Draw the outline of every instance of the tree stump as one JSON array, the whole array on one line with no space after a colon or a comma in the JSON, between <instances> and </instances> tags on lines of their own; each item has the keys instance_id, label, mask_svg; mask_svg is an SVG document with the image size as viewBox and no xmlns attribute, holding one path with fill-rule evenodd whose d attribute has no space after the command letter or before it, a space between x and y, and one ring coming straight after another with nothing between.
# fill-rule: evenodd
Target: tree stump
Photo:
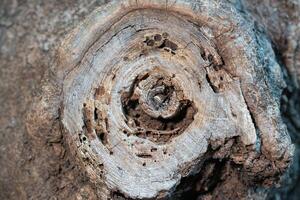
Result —
<instances>
[{"instance_id":1,"label":"tree stump","mask_svg":"<svg viewBox=\"0 0 300 200\"><path fill-rule=\"evenodd\" d=\"M93 12L82 23L69 33L60 46L54 66L54 73L45 84L43 94L36 102L28 119L28 130L32 136L38 138L51 121L58 120L62 128L54 131L62 133L65 143L76 163L98 190L97 197L101 199L191 199L195 192L203 199L233 199L249 197L252 186L270 186L276 183L289 165L293 151L289 135L280 115L280 96L285 85L281 69L276 60L270 43L249 18L225 2L201 0L197 1L179 0L175 1L142 0L111 1Z\"/></svg>"}]
</instances>

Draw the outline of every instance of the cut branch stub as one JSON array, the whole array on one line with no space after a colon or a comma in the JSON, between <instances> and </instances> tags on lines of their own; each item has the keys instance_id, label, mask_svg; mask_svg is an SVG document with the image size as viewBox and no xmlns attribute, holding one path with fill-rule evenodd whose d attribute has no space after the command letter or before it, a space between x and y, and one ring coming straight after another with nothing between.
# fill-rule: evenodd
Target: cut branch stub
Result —
<instances>
[{"instance_id":1,"label":"cut branch stub","mask_svg":"<svg viewBox=\"0 0 300 200\"><path fill-rule=\"evenodd\" d=\"M238 161L236 155L225 154L218 159L229 158L242 165L263 157L276 165L273 170L274 176L286 168L292 149L287 131L281 121L279 109L279 95L283 86L280 68L276 62L270 45L262 38L268 45L262 44L256 40L256 35L250 22L246 23L237 11L226 4L215 1L141 1L124 0L112 2L96 10L79 26L70 33L59 49L58 72L63 84L62 121L65 131L66 139L87 171L92 181L103 184L107 189L102 193L108 195L114 191L131 198L156 198L171 195L183 178L198 173L201 169L203 161L209 158L209 151L215 151L230 139L236 138L235 146L246 147L238 153L245 156ZM268 62L260 59L268 54ZM253 174L250 169L244 173ZM231 152L230 147L226 151ZM264 177L263 171L260 176Z\"/></svg>"}]
</instances>

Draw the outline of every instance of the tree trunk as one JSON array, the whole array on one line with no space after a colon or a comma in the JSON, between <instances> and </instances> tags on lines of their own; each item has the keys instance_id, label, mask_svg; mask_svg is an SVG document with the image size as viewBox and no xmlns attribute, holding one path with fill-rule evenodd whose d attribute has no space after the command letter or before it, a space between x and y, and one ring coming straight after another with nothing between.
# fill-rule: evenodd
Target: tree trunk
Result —
<instances>
[{"instance_id":1,"label":"tree trunk","mask_svg":"<svg viewBox=\"0 0 300 200\"><path fill-rule=\"evenodd\" d=\"M234 1L181 0L177 1L139 0L118 0L109 2L95 1L24 2L14 1L4 1L0 11L1 77L1 125L1 164L0 199L264 199L278 197L284 199L297 197L299 153L300 108L299 104L300 54L299 46L300 36L300 3L296 1L275 2L238 0Z\"/></svg>"}]
</instances>

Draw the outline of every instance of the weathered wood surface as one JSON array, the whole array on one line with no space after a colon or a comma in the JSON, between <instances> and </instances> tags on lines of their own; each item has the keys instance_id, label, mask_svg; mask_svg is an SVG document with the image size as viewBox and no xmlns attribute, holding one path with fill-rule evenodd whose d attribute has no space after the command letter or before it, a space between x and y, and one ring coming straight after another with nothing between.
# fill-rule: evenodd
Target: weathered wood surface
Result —
<instances>
[{"instance_id":1,"label":"weathered wood surface","mask_svg":"<svg viewBox=\"0 0 300 200\"><path fill-rule=\"evenodd\" d=\"M280 108L282 92L286 85L283 72L275 56L271 43L250 17L228 2L210 1L134 1L126 0L110 2L95 10L64 39L58 50L52 68L53 74L48 74L40 97L35 100L27 119L28 135L38 142L42 142L45 132L55 141L63 141L65 150L76 169L74 173L83 173L90 185L87 190L91 198L109 199L128 198L133 199L188 198L190 193L197 193L200 198L250 198L260 196L254 188L274 185L289 166L293 152L293 146L282 118Z\"/></svg>"},{"instance_id":2,"label":"weathered wood surface","mask_svg":"<svg viewBox=\"0 0 300 200\"><path fill-rule=\"evenodd\" d=\"M280 95L284 86L280 67L276 61L270 43L255 29L252 23L227 4L208 1L193 2L187 1L166 2L162 1L114 1L92 12L86 20L69 34L59 49L57 64L58 80L62 86L61 101L61 117L65 138L71 149L93 182L102 185L102 199L117 192L128 198L155 198L172 196L179 186L182 179L203 171L205 161L210 159L229 160L238 166L230 166L235 170L242 168L242 174L246 177L244 181L251 185L256 181L267 184L274 179L285 170L293 152L289 136L280 116ZM209 182L202 185L210 191Z\"/></svg>"}]
</instances>

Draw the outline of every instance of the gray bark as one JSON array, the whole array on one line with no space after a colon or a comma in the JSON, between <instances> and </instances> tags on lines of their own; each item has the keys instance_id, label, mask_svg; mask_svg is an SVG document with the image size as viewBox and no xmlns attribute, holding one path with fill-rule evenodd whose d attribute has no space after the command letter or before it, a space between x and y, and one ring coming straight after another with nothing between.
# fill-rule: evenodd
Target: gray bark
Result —
<instances>
[{"instance_id":1,"label":"gray bark","mask_svg":"<svg viewBox=\"0 0 300 200\"><path fill-rule=\"evenodd\" d=\"M1 123L0 199L189 199L262 199L278 197L284 199L297 198L298 172L299 115L300 111L299 102L300 54L299 50L300 32L299 1L287 1L279 3L248 1L128 1L111 1L100 8L102 1L80 1L36 2L4 1L0 7L1 107Z\"/></svg>"}]
</instances>

